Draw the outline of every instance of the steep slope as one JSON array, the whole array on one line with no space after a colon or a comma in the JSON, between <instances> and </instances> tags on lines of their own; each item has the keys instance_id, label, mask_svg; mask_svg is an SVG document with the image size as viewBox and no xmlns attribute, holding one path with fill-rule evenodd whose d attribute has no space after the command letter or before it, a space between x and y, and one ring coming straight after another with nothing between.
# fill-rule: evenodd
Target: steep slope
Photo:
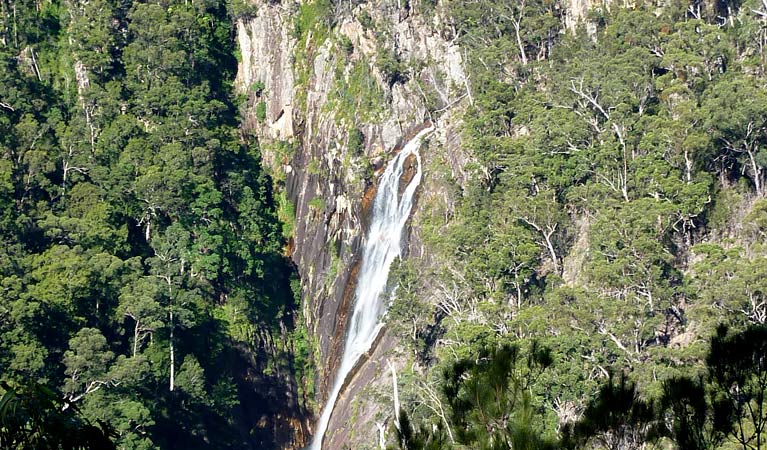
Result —
<instances>
[{"instance_id":1,"label":"steep slope","mask_svg":"<svg viewBox=\"0 0 767 450\"><path fill-rule=\"evenodd\" d=\"M609 370L626 370L648 392L659 389L665 378L701 370L707 337L720 320L737 327L765 321L760 265L764 262L765 101L763 48L759 36L767 14L756 1L735 9L719 3L617 4L613 2L484 1L470 3L446 0L442 2L258 4L254 17L240 19L238 36L243 52L239 89L250 96L248 128L259 137L264 157L287 195L282 212L295 214L293 256L301 274L304 317L318 373L305 386L318 411L326 399L341 352L375 180L389 153L429 118L437 128L424 153L424 180L410 229L408 257L394 265L389 284L398 286L384 335L338 399L338 413L330 420L327 448L373 446L393 416L390 360L400 375L400 395L419 408L415 418L449 425L439 374L449 363L506 343L534 346L534 341L551 348L557 364L531 387L543 427L553 431L578 416ZM740 92L748 100L734 104L732 92Z\"/></svg>"},{"instance_id":2,"label":"steep slope","mask_svg":"<svg viewBox=\"0 0 767 450\"><path fill-rule=\"evenodd\" d=\"M318 412L328 394L340 356L347 319L350 313L361 248L377 176L394 150L427 120L433 120L437 128L423 152L426 164L446 154L457 171L461 169L455 118L467 95L460 49L438 35L418 12L387 3L357 5L352 10L334 9L323 3L257 3L255 16L238 20L237 29L242 58L238 79L241 91L249 95L247 128L260 139L263 155L287 193L286 205L295 215L293 255L301 276L302 296L317 369L316 403ZM359 374L342 396L330 427L333 431L348 423L353 429L336 433L327 448L339 448L356 431L375 430L371 413L357 424L352 418L351 400L361 388L382 377L381 362L394 341L387 333L368 363L359 368ZM356 437L370 444L370 432L361 432ZM435 194L427 178L421 191Z\"/></svg>"}]
</instances>

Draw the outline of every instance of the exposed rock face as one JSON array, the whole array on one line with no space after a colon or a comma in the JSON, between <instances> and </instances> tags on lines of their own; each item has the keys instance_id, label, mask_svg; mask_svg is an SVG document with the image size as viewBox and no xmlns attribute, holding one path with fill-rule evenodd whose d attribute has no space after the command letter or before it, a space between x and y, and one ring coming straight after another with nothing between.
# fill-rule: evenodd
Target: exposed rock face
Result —
<instances>
[{"instance_id":1,"label":"exposed rock face","mask_svg":"<svg viewBox=\"0 0 767 450\"><path fill-rule=\"evenodd\" d=\"M415 155L411 155L405 160L404 171L400 180L399 190L400 194L401 194L417 173L417 163Z\"/></svg>"},{"instance_id":2,"label":"exposed rock face","mask_svg":"<svg viewBox=\"0 0 767 450\"><path fill-rule=\"evenodd\" d=\"M569 253L563 260L563 272L562 276L565 283L572 287L582 285L581 274L581 268L585 264L589 251L589 231L590 223L587 217L583 217L575 223L578 225L577 238Z\"/></svg>"},{"instance_id":3,"label":"exposed rock face","mask_svg":"<svg viewBox=\"0 0 767 450\"><path fill-rule=\"evenodd\" d=\"M236 24L238 45L242 56L238 69L237 81L240 91L249 94L248 105L248 113L245 118L245 127L257 130L258 135L266 141L288 140L294 137L293 122L294 78L292 68L292 61L295 42L289 38L288 31L292 26L292 20L286 15L280 14L276 7L266 7L257 16L246 21L238 20ZM258 119L255 113L258 103L263 101L266 105L266 114L262 124ZM268 159L271 155L267 153L264 157L265 164L275 168L276 161Z\"/></svg>"},{"instance_id":4,"label":"exposed rock face","mask_svg":"<svg viewBox=\"0 0 767 450\"><path fill-rule=\"evenodd\" d=\"M366 210L375 194L375 171L381 170L402 141L428 119L434 121L437 131L430 136L431 145L422 147L425 177L420 189L434 196L439 189L429 183L429 166L436 157L448 163L456 180L466 179L463 167L469 157L460 150L457 113L468 101L461 49L439 35L440 17L428 20L412 11L397 8L397 2L360 5L335 17L329 40L316 41L310 33L301 49L290 31L301 4L258 2L256 17L237 22L237 37L242 57L237 81L240 91L249 97L244 131L258 135L264 160L278 179L282 179L289 198L294 204L296 216L293 257L300 272L305 321L318 345L314 355L317 367L315 399L319 408L325 403L341 355L347 318L352 304L358 259L366 225ZM367 360L359 366L337 403L325 443L327 449L376 444L378 438L376 423L391 417L391 406L368 401L352 418L352 402L362 389L377 385L391 389L387 363L401 364L389 351L396 347L397 338L385 332ZM338 113L338 90L350 81L352 65L360 65L382 96L377 115L358 111L353 118ZM418 69L409 68L406 79L392 84L377 66L383 48L401 61L419 61ZM381 42L357 20L364 13L387 33ZM350 130L358 129L364 138L359 148L350 149ZM351 50L339 48L339 39L351 41ZM403 178L412 177L416 167L410 167ZM278 150L291 146L293 154Z\"/></svg>"}]
</instances>

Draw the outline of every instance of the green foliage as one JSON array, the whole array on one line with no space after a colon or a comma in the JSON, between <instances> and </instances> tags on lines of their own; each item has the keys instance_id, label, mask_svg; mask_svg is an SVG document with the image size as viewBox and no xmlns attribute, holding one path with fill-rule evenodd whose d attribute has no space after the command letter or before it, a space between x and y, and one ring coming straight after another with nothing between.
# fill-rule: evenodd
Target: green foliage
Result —
<instances>
[{"instance_id":1,"label":"green foliage","mask_svg":"<svg viewBox=\"0 0 767 450\"><path fill-rule=\"evenodd\" d=\"M765 389L763 356L767 338L764 325L755 325L736 333L729 333L726 326L720 326L710 341L710 349L706 358L707 374L706 383L701 376L695 381L689 378L673 378L665 382L663 395L660 401L661 410L673 419L665 424L666 430L681 448L692 448L696 449L719 448L727 442L734 443L743 448L759 448L764 439L764 393Z\"/></svg>"},{"instance_id":2,"label":"green foliage","mask_svg":"<svg viewBox=\"0 0 767 450\"><path fill-rule=\"evenodd\" d=\"M301 4L298 14L296 18L295 27L293 33L299 40L306 39L309 32L318 33L318 32L327 33L328 20L331 4L326 0L314 0L314 1ZM325 40L324 37L315 36L315 42L321 43Z\"/></svg>"},{"instance_id":3,"label":"green foliage","mask_svg":"<svg viewBox=\"0 0 767 450\"><path fill-rule=\"evenodd\" d=\"M447 429L441 424L430 429L423 424L415 429L405 411L401 411L395 430L398 446L402 449L438 449L465 448L510 450L515 448L544 449L556 448L554 440L544 435L536 424L541 416L530 389L537 379L552 363L550 350L535 343L524 351L519 346L506 344L496 348L483 349L473 357L458 361L447 367L443 374L442 395L450 411Z\"/></svg>"},{"instance_id":4,"label":"green foliage","mask_svg":"<svg viewBox=\"0 0 767 450\"><path fill-rule=\"evenodd\" d=\"M540 373L552 364L550 351L534 343L525 356L518 346L506 345L494 350L481 352L476 359L459 361L445 372L444 394L452 410L452 421L455 426L456 440L471 447L483 449L512 449L524 445L533 448L546 448L551 445L534 430L535 408L532 403L529 387Z\"/></svg>"},{"instance_id":5,"label":"green foliage","mask_svg":"<svg viewBox=\"0 0 767 450\"><path fill-rule=\"evenodd\" d=\"M309 174L314 175L320 175L322 172L322 162L316 159L311 159L307 165L306 170Z\"/></svg>"},{"instance_id":6,"label":"green foliage","mask_svg":"<svg viewBox=\"0 0 767 450\"><path fill-rule=\"evenodd\" d=\"M390 50L381 48L377 53L376 64L383 75L387 83L390 87L398 83L405 83L409 78L409 68L406 62L402 61L398 54Z\"/></svg>"},{"instance_id":7,"label":"green foliage","mask_svg":"<svg viewBox=\"0 0 767 450\"><path fill-rule=\"evenodd\" d=\"M322 197L313 197L307 204L310 209L316 212L318 212L324 210L326 206L325 201Z\"/></svg>"},{"instance_id":8,"label":"green foliage","mask_svg":"<svg viewBox=\"0 0 767 450\"><path fill-rule=\"evenodd\" d=\"M631 369L634 379L611 380L585 414L592 424L580 426L592 444L610 433L623 447L650 438L653 426L682 448L715 448L725 436L743 448L763 443L761 375L749 372L762 352L761 335L750 327L766 322L765 185L767 130L763 5L756 1L691 6L681 2L592 10L585 19L592 27L564 30L566 4L559 1L421 1L406 5L423 14L437 13L445 27L437 32L461 45L471 89L461 142L471 162L454 175L443 160L429 175L449 195L421 207L430 214L421 228L436 267L398 261L391 272L398 285L388 325L411 346L419 369L450 367L461 376L442 380L450 422L435 432L414 415L401 414L398 442L407 448L439 448L451 444L492 448L547 446L555 422L565 423L596 389L597 380L610 370ZM285 194L261 167L258 143L240 139L231 87L237 66L231 22L257 13L249 1L35 1L2 2L0 17L0 223L0 361L4 380L44 381L90 421L107 420L115 426L119 446L127 448L242 447L269 434L256 426L247 438L238 398L249 403L241 409L271 417L288 372L298 372L304 403L311 403L317 342L295 311L295 278L283 252L295 226L295 207ZM340 130L347 130L348 166L365 151L363 130L381 120L385 93L371 75L371 60L352 60L352 40L333 35L339 3L317 0L299 4L294 24L297 110L303 107L317 49L324 44L337 51L331 110ZM382 42L374 60L389 86L408 81L414 69L389 42ZM749 329L748 342L724 333L712 342L709 379L689 378L703 364L706 333L722 320L737 330ZM550 347L556 366L531 370L521 355L534 339ZM269 149L279 163L290 163L297 146L282 141ZM264 82L255 82L256 118L265 122ZM357 18L366 32L386 33L362 7ZM415 80L432 112L440 102L421 80ZM514 339L518 346L494 353L483 349ZM319 196L308 203L315 217L327 207ZM665 429L646 414L653 407L663 413ZM324 176L320 162L309 161L307 172ZM335 254L328 277L336 276L340 259ZM606 398L617 406L605 414Z\"/></svg>"},{"instance_id":9,"label":"green foliage","mask_svg":"<svg viewBox=\"0 0 767 450\"><path fill-rule=\"evenodd\" d=\"M347 142L348 149L353 155L360 156L364 153L365 140L365 136L362 131L358 128L353 128L349 130L348 144Z\"/></svg>"},{"instance_id":10,"label":"green foliage","mask_svg":"<svg viewBox=\"0 0 767 450\"><path fill-rule=\"evenodd\" d=\"M251 421L235 413L241 400L261 412L276 407L282 379L263 374L267 362L284 374L292 363L288 345L267 349L261 337L288 332L296 325L289 320L296 303L290 289L291 266L283 255L284 237L270 178L262 169L256 144L240 141L232 89L236 65L231 19L254 12L242 2L192 0L161 2L97 0L86 2L4 2L0 10L0 257L0 285L4 296L0 309L0 381L37 380L55 388L54 396L91 423L109 422L117 432L116 441L121 448L227 448L248 446L242 431ZM267 443L275 434L263 427L252 430L253 439ZM257 382L277 390L241 397L237 391L256 392Z\"/></svg>"},{"instance_id":11,"label":"green foliage","mask_svg":"<svg viewBox=\"0 0 767 450\"><path fill-rule=\"evenodd\" d=\"M263 81L259 80L255 82L250 86L250 90L256 94L257 96L261 96L264 91L265 87L265 83Z\"/></svg>"},{"instance_id":12,"label":"green foliage","mask_svg":"<svg viewBox=\"0 0 767 450\"><path fill-rule=\"evenodd\" d=\"M321 45L327 40L329 32L331 3L329 0L316 0L309 2L302 2L294 19L294 27L292 33L297 42L295 58L296 64L296 85L307 88L312 70L313 53L317 46ZM297 105L306 105L306 89L302 89L297 92Z\"/></svg>"},{"instance_id":13,"label":"green foliage","mask_svg":"<svg viewBox=\"0 0 767 450\"><path fill-rule=\"evenodd\" d=\"M643 395L624 373L617 382L612 376L589 404L579 421L565 429L562 441L564 448L638 448L666 437L678 449L697 450L729 447L724 444L731 443L741 448L760 448L763 438L765 389L763 360L764 346L767 341L764 326L753 326L739 333L732 334L722 325L711 340L711 347L706 360L708 371L707 378L673 377L664 381L662 394L655 400Z\"/></svg>"},{"instance_id":14,"label":"green foliage","mask_svg":"<svg viewBox=\"0 0 767 450\"><path fill-rule=\"evenodd\" d=\"M247 19L256 16L258 12L258 8L253 2L246 0L227 0L227 9L230 15L234 19Z\"/></svg>"},{"instance_id":15,"label":"green foliage","mask_svg":"<svg viewBox=\"0 0 767 450\"><path fill-rule=\"evenodd\" d=\"M767 291L765 284L765 255L755 254L748 258L742 248L724 249L714 244L700 244L693 249L704 257L695 267L695 275L691 282L700 292L696 313L700 314L709 313L712 307L722 310L729 323L734 325L763 324L767 315L763 302Z\"/></svg>"},{"instance_id":16,"label":"green foliage","mask_svg":"<svg viewBox=\"0 0 767 450\"><path fill-rule=\"evenodd\" d=\"M420 424L419 429L414 429L407 413L404 409L400 409L398 420L395 426L395 431L398 447L403 450L437 450L449 448L449 437L441 424L429 429L426 424Z\"/></svg>"},{"instance_id":17,"label":"green foliage","mask_svg":"<svg viewBox=\"0 0 767 450\"><path fill-rule=\"evenodd\" d=\"M464 166L466 182L421 229L438 262L425 283L436 294L415 301L430 314L438 310L439 338L448 343L435 354L448 361L470 354L479 342L513 336L524 342L535 338L551 347L560 365L544 373L538 392L561 422L568 416L566 405L581 405L596 387L595 379L612 370L631 370L639 386L656 396L663 390L662 378L687 375L700 368L706 349L704 337L722 319L739 328L762 322L764 285L763 190L764 72L752 64L751 55L764 53L741 39L742 33L750 34L759 14L731 12L743 22L724 28L705 14L693 19L682 5L603 10L591 18L597 27L563 32L561 2L483 3L447 2L443 6L455 25L456 39L466 50L472 98L464 116L463 145L477 164Z\"/></svg>"},{"instance_id":18,"label":"green foliage","mask_svg":"<svg viewBox=\"0 0 767 450\"><path fill-rule=\"evenodd\" d=\"M372 17L367 10L362 10L358 19L360 23L364 30L368 31L369 30L375 30L375 25Z\"/></svg>"},{"instance_id":19,"label":"green foliage","mask_svg":"<svg viewBox=\"0 0 767 450\"><path fill-rule=\"evenodd\" d=\"M283 238L288 239L292 237L295 225L296 216L295 209L295 205L287 198L287 194L283 191L277 195L278 210L277 213L279 221L283 224L282 233Z\"/></svg>"},{"instance_id":20,"label":"green foliage","mask_svg":"<svg viewBox=\"0 0 767 450\"><path fill-rule=\"evenodd\" d=\"M767 421L767 367L764 362L767 349L767 329L763 326L752 326L739 333L729 334L726 326L720 326L711 341L711 349L706 361L709 368L709 375L717 393L717 414L721 417L716 423L720 429L728 433L728 437L744 449L759 449L764 444Z\"/></svg>"},{"instance_id":21,"label":"green foliage","mask_svg":"<svg viewBox=\"0 0 767 450\"><path fill-rule=\"evenodd\" d=\"M295 320L296 325L292 336L295 373L296 379L300 381L299 390L299 394L303 397L304 403L310 405L313 403L315 391L314 381L316 378L314 371L313 358L319 351L317 343L313 341L303 317L303 311L302 311ZM300 281L297 276L291 279L291 288L296 303L300 303L301 292Z\"/></svg>"},{"instance_id":22,"label":"green foliage","mask_svg":"<svg viewBox=\"0 0 767 450\"><path fill-rule=\"evenodd\" d=\"M255 115L257 120L262 123L266 120L267 108L266 102L265 101L261 101L256 104Z\"/></svg>"},{"instance_id":23,"label":"green foliage","mask_svg":"<svg viewBox=\"0 0 767 450\"><path fill-rule=\"evenodd\" d=\"M348 55L352 54L353 53L354 47L353 43L350 38L349 38L345 35L343 35L339 37L339 44L342 50Z\"/></svg>"},{"instance_id":24,"label":"green foliage","mask_svg":"<svg viewBox=\"0 0 767 450\"><path fill-rule=\"evenodd\" d=\"M653 434L656 414L652 404L641 398L635 384L628 380L625 374L621 374L617 381L612 377L601 387L595 398L584 411L583 416L574 427L573 435L578 447L631 448L637 448L643 444L656 438ZM566 441L573 438L566 432L565 437Z\"/></svg>"},{"instance_id":25,"label":"green foliage","mask_svg":"<svg viewBox=\"0 0 767 450\"><path fill-rule=\"evenodd\" d=\"M434 336L433 311L419 299L419 294L424 292L424 287L420 280L418 269L413 262L396 259L390 269L389 278L397 282L393 292L393 300L387 311L388 318L387 323L392 332L401 337L402 344L412 346L419 361L428 363L433 344L432 340Z\"/></svg>"},{"instance_id":26,"label":"green foliage","mask_svg":"<svg viewBox=\"0 0 767 450\"><path fill-rule=\"evenodd\" d=\"M663 393L660 403L661 410L665 411L664 418L671 418L668 428L669 435L677 444L680 450L698 450L718 448L725 440L725 432L729 427L726 415L726 407L720 403L716 405L712 404L711 394L702 377L695 380L684 377L675 377L665 381Z\"/></svg>"},{"instance_id":27,"label":"green foliage","mask_svg":"<svg viewBox=\"0 0 767 450\"><path fill-rule=\"evenodd\" d=\"M329 101L328 106L334 110L336 121L340 124L349 123L354 124L360 122L376 122L381 120L381 114L385 104L384 93L380 86L371 73L369 62L364 59L351 63L351 68L347 70L344 65L339 65L336 70L334 88L337 96ZM352 150L351 143L353 130L350 134L350 150Z\"/></svg>"},{"instance_id":28,"label":"green foliage","mask_svg":"<svg viewBox=\"0 0 767 450\"><path fill-rule=\"evenodd\" d=\"M116 432L106 423L101 421L94 425L84 418L76 406L60 400L54 391L35 383L14 387L4 382L2 384L3 394L0 398L0 446L5 449L14 450L36 449L47 450L104 450L117 448L112 440Z\"/></svg>"},{"instance_id":29,"label":"green foliage","mask_svg":"<svg viewBox=\"0 0 767 450\"><path fill-rule=\"evenodd\" d=\"M329 244L330 250L330 263L329 268L325 275L325 285L327 289L330 289L339 274L339 272L342 268L341 264L342 264L341 256L338 250L339 247L337 241L335 241Z\"/></svg>"}]
</instances>

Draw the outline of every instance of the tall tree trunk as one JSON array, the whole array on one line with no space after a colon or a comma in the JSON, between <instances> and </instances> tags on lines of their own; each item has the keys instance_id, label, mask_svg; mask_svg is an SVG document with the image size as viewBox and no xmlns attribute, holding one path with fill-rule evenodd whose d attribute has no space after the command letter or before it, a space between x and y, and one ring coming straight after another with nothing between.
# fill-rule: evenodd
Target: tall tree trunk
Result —
<instances>
[{"instance_id":1,"label":"tall tree trunk","mask_svg":"<svg viewBox=\"0 0 767 450\"><path fill-rule=\"evenodd\" d=\"M692 175L691 177L692 169L692 161L689 156L689 154L687 150L684 151L685 165L685 177L687 184L690 184L692 180Z\"/></svg>"},{"instance_id":2,"label":"tall tree trunk","mask_svg":"<svg viewBox=\"0 0 767 450\"><path fill-rule=\"evenodd\" d=\"M175 385L175 363L174 340L174 331L173 314L172 309L169 313L170 329L170 343L169 347L170 355L170 367L169 390L173 392Z\"/></svg>"},{"instance_id":3,"label":"tall tree trunk","mask_svg":"<svg viewBox=\"0 0 767 450\"><path fill-rule=\"evenodd\" d=\"M560 269L557 255L552 242L551 237L555 231L556 227L554 229L550 229L547 233L542 233L545 239L547 247L549 251L552 261L554 265L555 272L559 275L560 273Z\"/></svg>"},{"instance_id":4,"label":"tall tree trunk","mask_svg":"<svg viewBox=\"0 0 767 450\"><path fill-rule=\"evenodd\" d=\"M521 12L518 20L513 21L513 23L515 30L517 45L518 45L523 65L527 66L528 62L527 57L521 37L520 28L521 16Z\"/></svg>"},{"instance_id":5,"label":"tall tree trunk","mask_svg":"<svg viewBox=\"0 0 767 450\"><path fill-rule=\"evenodd\" d=\"M134 331L134 335L133 352L131 356L136 357L138 346L139 336L140 324L139 320L135 321Z\"/></svg>"},{"instance_id":6,"label":"tall tree trunk","mask_svg":"<svg viewBox=\"0 0 767 450\"><path fill-rule=\"evenodd\" d=\"M754 182L757 194L759 197L763 197L762 174L762 170L757 163L755 157L755 153L750 146L747 151L749 158L753 175Z\"/></svg>"}]
</instances>

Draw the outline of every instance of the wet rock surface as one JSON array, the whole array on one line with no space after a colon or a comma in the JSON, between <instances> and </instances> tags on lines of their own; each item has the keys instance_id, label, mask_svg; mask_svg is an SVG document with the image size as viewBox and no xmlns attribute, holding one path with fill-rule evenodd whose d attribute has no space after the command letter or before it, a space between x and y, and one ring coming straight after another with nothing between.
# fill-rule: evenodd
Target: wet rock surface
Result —
<instances>
[{"instance_id":1,"label":"wet rock surface","mask_svg":"<svg viewBox=\"0 0 767 450\"><path fill-rule=\"evenodd\" d=\"M409 155L404 164L404 170L400 180L398 189L400 194L401 195L407 186L413 179L417 172L417 159L415 155Z\"/></svg>"},{"instance_id":2,"label":"wet rock surface","mask_svg":"<svg viewBox=\"0 0 767 450\"><path fill-rule=\"evenodd\" d=\"M348 59L367 62L371 77L385 94L381 114L365 122L358 117L355 126L364 136L363 148L352 151L347 147L350 125L335 117L336 81L344 56L331 41L315 42L310 39L302 50L309 73L302 85L297 81L296 42L291 32L299 3L256 1L257 17L237 22L237 38L243 55L237 80L240 90L249 96L244 132L257 136L265 164L281 180L295 211L294 235L289 250L300 274L303 314L316 347L314 356L317 368L315 384L318 409L323 406L335 377L353 301L360 253L379 174L398 151L398 147L433 118L436 130L430 137L430 148L423 147L424 178L419 196L437 195L440 188L429 181L429 166L437 155L451 167L455 179L465 179L462 169L469 157L460 152L459 123L455 118L468 101L460 86L467 86L460 48L440 36L438 19L429 19L397 8L396 3L360 4L337 19L331 34L346 36L354 45ZM352 426L350 404L362 387L390 383L381 367L385 353L396 346L397 338L384 333L369 357L351 375L332 417L325 449L377 444L377 428L372 418L391 413L375 402L368 401ZM401 59L428 62L409 81L389 86L376 64L379 48L392 47ZM431 118L419 89L432 85L440 98L439 105L455 105ZM380 42L375 33L362 27L357 18L364 12L392 34ZM416 160L410 157L400 183L400 190L414 177ZM263 121L258 121L254 109L264 101L267 113ZM421 248L416 231L404 253ZM308 443L306 434L285 448L296 448ZM289 154L276 150L287 146L293 151ZM313 419L305 422L306 430L312 430ZM298 90L305 94L305 102L296 97ZM402 365L402 359L392 357L393 364ZM414 213L413 224L417 223L418 212ZM253 90L255 85L262 89L259 94Z\"/></svg>"}]
</instances>

